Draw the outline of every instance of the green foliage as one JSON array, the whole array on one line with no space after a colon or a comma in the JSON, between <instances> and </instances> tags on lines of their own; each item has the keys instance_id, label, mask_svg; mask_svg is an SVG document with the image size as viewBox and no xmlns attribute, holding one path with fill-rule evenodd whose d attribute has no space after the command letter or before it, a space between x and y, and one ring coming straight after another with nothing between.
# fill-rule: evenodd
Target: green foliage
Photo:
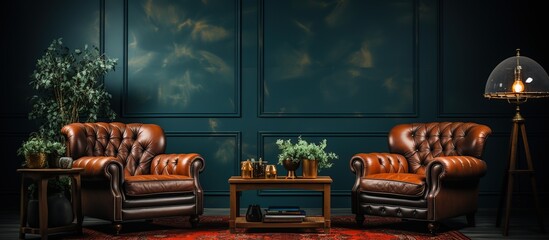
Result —
<instances>
[{"instance_id":1,"label":"green foliage","mask_svg":"<svg viewBox=\"0 0 549 240\"><path fill-rule=\"evenodd\" d=\"M285 140L279 139L275 142L281 152L278 156L278 163L282 165L282 162L287 159L292 159L292 161L297 162L301 161L303 159L307 159L314 160L318 161L318 166L319 170L323 168L331 168L333 164L330 160L338 159L338 155L332 152L326 152L325 148L327 147L327 140L325 139L318 143L309 143L305 140L303 140L299 135L297 143L293 144L290 139Z\"/></svg>"},{"instance_id":2,"label":"green foliage","mask_svg":"<svg viewBox=\"0 0 549 240\"><path fill-rule=\"evenodd\" d=\"M65 176L61 176L58 178L48 180L48 195L52 195L56 193L64 193L66 194L70 192L71 185L71 181L69 177ZM37 199L37 196L38 188L35 184L31 184L28 186L28 190L29 198L32 199Z\"/></svg>"},{"instance_id":3,"label":"green foliage","mask_svg":"<svg viewBox=\"0 0 549 240\"><path fill-rule=\"evenodd\" d=\"M44 138L35 134L31 134L31 135L27 140L22 143L21 147L17 150L17 154L24 157L32 154L43 153L50 154L54 154L59 156L65 154L65 146L61 143L57 141Z\"/></svg>"},{"instance_id":4,"label":"green foliage","mask_svg":"<svg viewBox=\"0 0 549 240\"><path fill-rule=\"evenodd\" d=\"M37 60L36 68L31 76L30 86L39 93L31 97L32 110L29 114L29 119L38 120L40 135L50 139L61 139L59 132L64 125L82 120L86 122L95 122L99 116L105 116L111 120L117 116L110 106L111 95L106 90L100 81L105 74L114 69L117 59L111 59L100 53L99 48L85 45L83 50L78 49L71 51L63 45L61 38L52 41L41 58Z\"/></svg>"},{"instance_id":5,"label":"green foliage","mask_svg":"<svg viewBox=\"0 0 549 240\"><path fill-rule=\"evenodd\" d=\"M45 51L43 56L37 60L36 67L30 78L29 85L38 93L30 98L31 108L29 119L38 121L39 127L38 132L32 133L28 140L24 142L17 151L18 155L24 156L33 152L44 152L55 158L65 154L65 148L60 131L63 126L70 123L83 121L88 122L96 122L99 116L105 117L112 121L117 116L110 106L111 95L107 92L102 82L102 77L110 71L114 71L117 59L112 59L100 53L99 48L85 45L83 49L77 49L70 51L68 47L64 46L61 38L53 40ZM48 180L48 186L49 192L67 191L70 185L70 180L63 178ZM34 194L35 185L31 184L30 194Z\"/></svg>"}]
</instances>

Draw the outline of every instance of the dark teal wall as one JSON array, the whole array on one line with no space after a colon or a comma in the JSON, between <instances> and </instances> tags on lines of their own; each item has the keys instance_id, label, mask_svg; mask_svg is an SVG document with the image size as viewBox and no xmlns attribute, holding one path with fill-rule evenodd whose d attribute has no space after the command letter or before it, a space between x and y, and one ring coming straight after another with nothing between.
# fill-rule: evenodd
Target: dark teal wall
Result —
<instances>
[{"instance_id":1,"label":"dark teal wall","mask_svg":"<svg viewBox=\"0 0 549 240\"><path fill-rule=\"evenodd\" d=\"M165 129L168 139L168 152L199 152L206 158L206 169L201 176L207 207L228 207L228 177L239 174L239 161L254 157L276 162L277 150L274 142L279 138L295 138L300 135L312 141L328 139L328 150L336 152L340 157L332 168L319 173L332 176L332 207L350 207L350 191L354 178L347 163L355 152L387 151L387 131L397 123L439 121L473 121L489 125L494 131L488 142L485 155L489 170L481 182L480 207L494 207L498 197L506 162L513 107L504 101L488 100L483 97L485 83L492 69L501 61L514 55L516 48L549 70L549 39L544 32L549 26L545 18L546 11L538 1L415 0L387 1L354 0L340 1L261 0L159 1L76 1L72 0L40 1L11 1L4 9L2 25L6 31L3 39L1 117L0 137L4 147L4 166L0 179L2 193L17 194L19 177L15 171L22 161L15 153L20 144L36 126L26 118L29 108L27 98L33 94L27 84L36 60L53 39L61 37L70 48L80 48L87 44L99 46L108 55L119 59L116 69L103 80L113 97L112 104L119 116L116 121L157 123ZM548 146L549 100L535 98L522 106L542 198L547 198L549 177L541 171L547 166L543 152ZM297 203L312 207L320 201L316 192L268 190L244 193L243 203ZM527 179L519 179L516 189L519 204L530 190ZM279 164L279 173L286 173Z\"/></svg>"}]
</instances>

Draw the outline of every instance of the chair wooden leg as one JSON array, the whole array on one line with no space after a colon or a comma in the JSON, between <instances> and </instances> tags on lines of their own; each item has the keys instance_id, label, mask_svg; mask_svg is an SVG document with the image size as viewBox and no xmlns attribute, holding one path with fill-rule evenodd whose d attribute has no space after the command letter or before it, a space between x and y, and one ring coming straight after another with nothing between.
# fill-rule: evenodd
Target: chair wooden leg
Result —
<instances>
[{"instance_id":1,"label":"chair wooden leg","mask_svg":"<svg viewBox=\"0 0 549 240\"><path fill-rule=\"evenodd\" d=\"M440 225L438 222L429 222L427 225L427 227L429 231L432 235L436 235L436 233Z\"/></svg>"},{"instance_id":2,"label":"chair wooden leg","mask_svg":"<svg viewBox=\"0 0 549 240\"><path fill-rule=\"evenodd\" d=\"M191 227L195 228L195 226L196 228L199 222L199 218L198 215L191 215L189 221L191 225Z\"/></svg>"},{"instance_id":3,"label":"chair wooden leg","mask_svg":"<svg viewBox=\"0 0 549 240\"><path fill-rule=\"evenodd\" d=\"M115 231L116 235L120 235L119 234L122 228L122 224L119 222L113 222L113 227Z\"/></svg>"},{"instance_id":4,"label":"chair wooden leg","mask_svg":"<svg viewBox=\"0 0 549 240\"><path fill-rule=\"evenodd\" d=\"M360 214L356 214L355 219L358 226L362 226L365 219L364 215Z\"/></svg>"}]
</instances>

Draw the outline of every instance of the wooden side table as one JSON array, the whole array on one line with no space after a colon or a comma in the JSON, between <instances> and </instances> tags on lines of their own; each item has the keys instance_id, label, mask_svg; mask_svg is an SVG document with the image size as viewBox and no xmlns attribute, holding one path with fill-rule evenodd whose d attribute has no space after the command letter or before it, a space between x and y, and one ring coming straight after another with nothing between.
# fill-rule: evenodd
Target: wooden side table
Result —
<instances>
[{"instance_id":1,"label":"wooden side table","mask_svg":"<svg viewBox=\"0 0 549 240\"><path fill-rule=\"evenodd\" d=\"M244 179L239 176L231 176L228 181L230 185L230 217L229 222L230 232L234 233L237 228L323 228L325 233L329 233L331 226L330 200L332 179L328 176L319 176L313 179L298 178L294 179L286 179L282 178L274 179ZM256 190L259 189L297 189L318 191L322 192L322 216L307 216L303 222L295 223L274 223L252 222L247 222L245 217L239 216L240 198L238 192L249 190Z\"/></svg>"},{"instance_id":2,"label":"wooden side table","mask_svg":"<svg viewBox=\"0 0 549 240\"><path fill-rule=\"evenodd\" d=\"M82 224L83 220L81 202L81 182L80 173L84 170L80 168L64 169L56 168L50 168L46 169L20 169L16 170L21 174L21 191L20 228L19 239L25 239L25 234L40 234L42 239L48 239L48 234L53 233L75 231L79 234L82 234ZM48 180L60 177L61 176L68 176L72 180L71 187L73 212L76 218L76 223L71 223L70 225L48 228L48 215L47 192ZM38 188L39 214L39 228L27 227L27 215L28 199L27 188L30 183L35 183ZM31 179L31 182L26 181Z\"/></svg>"}]
</instances>

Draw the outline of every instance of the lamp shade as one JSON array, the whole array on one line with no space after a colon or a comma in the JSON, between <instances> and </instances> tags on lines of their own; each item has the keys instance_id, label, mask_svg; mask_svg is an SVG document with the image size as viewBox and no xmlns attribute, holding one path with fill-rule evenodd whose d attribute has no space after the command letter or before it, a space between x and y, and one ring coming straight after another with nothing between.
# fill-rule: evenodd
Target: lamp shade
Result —
<instances>
[{"instance_id":1,"label":"lamp shade","mask_svg":"<svg viewBox=\"0 0 549 240\"><path fill-rule=\"evenodd\" d=\"M504 60L496 66L489 76L485 88L484 96L487 98L491 98L513 100L522 101L531 98L536 98L549 97L549 77L547 73L540 64L530 58L524 56L520 56L517 52L517 56L510 57Z\"/></svg>"}]
</instances>

